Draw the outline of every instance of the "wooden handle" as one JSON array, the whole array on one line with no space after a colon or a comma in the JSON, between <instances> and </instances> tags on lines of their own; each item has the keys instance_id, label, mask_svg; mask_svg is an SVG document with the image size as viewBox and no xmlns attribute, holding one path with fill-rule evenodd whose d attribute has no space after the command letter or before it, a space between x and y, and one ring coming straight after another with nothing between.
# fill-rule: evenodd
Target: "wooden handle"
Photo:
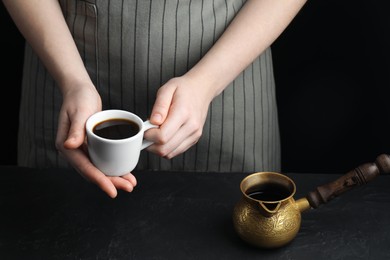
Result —
<instances>
[{"instance_id":1,"label":"wooden handle","mask_svg":"<svg viewBox=\"0 0 390 260\"><path fill-rule=\"evenodd\" d=\"M338 179L332 182L318 187L313 191L309 193L306 197L310 204L311 208L316 208L323 204L327 203L334 198L351 189L357 186L360 186L369 182L379 175L385 175L390 173L390 156L386 154L382 154L377 157L374 163L368 163L361 165L353 170L344 175Z\"/></svg>"}]
</instances>

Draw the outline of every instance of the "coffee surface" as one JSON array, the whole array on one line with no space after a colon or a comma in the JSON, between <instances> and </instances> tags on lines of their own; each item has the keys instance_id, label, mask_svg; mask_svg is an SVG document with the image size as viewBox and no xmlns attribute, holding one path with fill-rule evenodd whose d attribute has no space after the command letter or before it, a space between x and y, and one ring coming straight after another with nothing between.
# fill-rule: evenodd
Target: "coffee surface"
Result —
<instances>
[{"instance_id":1,"label":"coffee surface","mask_svg":"<svg viewBox=\"0 0 390 260\"><path fill-rule=\"evenodd\" d=\"M263 201L277 201L282 200L288 197L291 193L288 188L285 187L281 185L273 184L267 184L256 187L247 192L247 195L252 198L256 200Z\"/></svg>"},{"instance_id":2,"label":"coffee surface","mask_svg":"<svg viewBox=\"0 0 390 260\"><path fill-rule=\"evenodd\" d=\"M137 134L140 130L139 125L134 122L130 120L124 119L112 119L101 122L94 126L93 131L93 133L103 138L116 140L129 138Z\"/></svg>"}]
</instances>

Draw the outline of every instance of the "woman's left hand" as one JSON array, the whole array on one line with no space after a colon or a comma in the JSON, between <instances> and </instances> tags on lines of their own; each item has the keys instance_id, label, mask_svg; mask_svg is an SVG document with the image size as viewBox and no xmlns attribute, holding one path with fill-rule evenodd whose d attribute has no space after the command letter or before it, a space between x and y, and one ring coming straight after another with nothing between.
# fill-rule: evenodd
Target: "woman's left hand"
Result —
<instances>
[{"instance_id":1,"label":"woman's left hand","mask_svg":"<svg viewBox=\"0 0 390 260\"><path fill-rule=\"evenodd\" d=\"M170 80L159 89L155 103L152 110L150 121L153 124L160 125L159 129L151 129L145 132L145 139L153 141L155 143L148 147L147 150L166 158L170 159L184 152L197 143L202 134L203 128L207 115L209 106L214 96L212 92L208 90L198 82L185 75Z\"/></svg>"}]
</instances>

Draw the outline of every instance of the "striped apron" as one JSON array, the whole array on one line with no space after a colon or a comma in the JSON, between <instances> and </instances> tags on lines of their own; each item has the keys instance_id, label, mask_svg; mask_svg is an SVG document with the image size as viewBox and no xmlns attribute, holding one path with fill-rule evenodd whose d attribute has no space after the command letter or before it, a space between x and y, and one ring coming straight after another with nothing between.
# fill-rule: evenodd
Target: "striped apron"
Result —
<instances>
[{"instance_id":1,"label":"striped apron","mask_svg":"<svg viewBox=\"0 0 390 260\"><path fill-rule=\"evenodd\" d=\"M135 113L145 120L150 115L158 88L171 78L182 75L192 67L208 50L223 32L246 0L110 0L60 0L64 16L89 74L102 98L103 109L117 108L127 110ZM280 171L280 143L271 50L267 49L230 84L210 105L202 136L197 144L181 155L169 160L145 151L142 151L137 170L223 172ZM61 101L61 95L55 83L29 45L26 43L20 114L20 125L18 143L18 164L22 166L37 167L70 167L58 154L54 146Z\"/></svg>"}]
</instances>

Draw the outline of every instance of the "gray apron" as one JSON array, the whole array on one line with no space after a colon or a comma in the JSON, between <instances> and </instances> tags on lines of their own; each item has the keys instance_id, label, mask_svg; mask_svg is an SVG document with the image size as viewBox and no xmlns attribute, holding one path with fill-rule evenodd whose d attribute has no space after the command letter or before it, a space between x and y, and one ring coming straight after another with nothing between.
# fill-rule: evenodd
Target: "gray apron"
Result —
<instances>
[{"instance_id":1,"label":"gray apron","mask_svg":"<svg viewBox=\"0 0 390 260\"><path fill-rule=\"evenodd\" d=\"M149 117L159 87L173 77L182 75L192 67L208 50L223 32L245 1L241 0L93 0L86 1L71 0L60 0L65 18L90 76L102 98L103 109L115 108L127 110L135 113L145 120ZM280 171L280 144L271 50L267 49L218 96L213 101L210 106L202 137L197 144L184 153L170 160L162 158L146 151L142 152L137 169L180 171L231 172ZM62 100L56 84L30 47L26 44L20 115L20 123L18 151L18 164L22 166L39 167L68 167L67 163L57 153L54 143L57 130L58 116Z\"/></svg>"}]
</instances>

